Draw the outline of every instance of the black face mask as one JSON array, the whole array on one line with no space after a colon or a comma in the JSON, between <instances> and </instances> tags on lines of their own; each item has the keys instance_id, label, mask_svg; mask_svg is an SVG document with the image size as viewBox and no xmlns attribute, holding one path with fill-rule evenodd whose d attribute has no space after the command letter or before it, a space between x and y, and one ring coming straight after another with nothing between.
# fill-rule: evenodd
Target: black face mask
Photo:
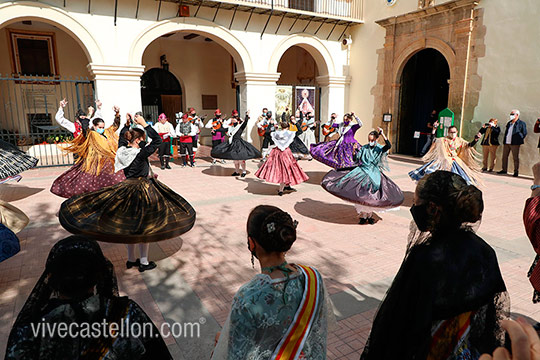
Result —
<instances>
[{"instance_id":1,"label":"black face mask","mask_svg":"<svg viewBox=\"0 0 540 360\"><path fill-rule=\"evenodd\" d=\"M410 209L413 219L417 226L419 230L423 232L428 231L428 218L427 207L426 203L421 205L413 205Z\"/></svg>"},{"instance_id":2,"label":"black face mask","mask_svg":"<svg viewBox=\"0 0 540 360\"><path fill-rule=\"evenodd\" d=\"M216 115L216 118L221 118L221 117L220 113L219 115Z\"/></svg>"},{"instance_id":3,"label":"black face mask","mask_svg":"<svg viewBox=\"0 0 540 360\"><path fill-rule=\"evenodd\" d=\"M337 118L333 116L332 115L331 119L334 120Z\"/></svg>"}]
</instances>

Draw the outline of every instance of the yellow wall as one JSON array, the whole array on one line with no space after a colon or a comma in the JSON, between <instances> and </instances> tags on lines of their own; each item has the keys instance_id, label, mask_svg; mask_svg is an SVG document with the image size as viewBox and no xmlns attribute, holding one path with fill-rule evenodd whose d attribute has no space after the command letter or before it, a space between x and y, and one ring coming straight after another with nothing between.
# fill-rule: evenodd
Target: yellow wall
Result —
<instances>
[{"instance_id":1,"label":"yellow wall","mask_svg":"<svg viewBox=\"0 0 540 360\"><path fill-rule=\"evenodd\" d=\"M293 46L283 54L278 66L278 71L281 75L277 83L287 85L307 84L314 85L316 76L318 76L318 71L314 58L304 49L297 46Z\"/></svg>"},{"instance_id":2,"label":"yellow wall","mask_svg":"<svg viewBox=\"0 0 540 360\"><path fill-rule=\"evenodd\" d=\"M11 75L12 68L11 67L9 47L11 46L8 37L6 28L33 31L55 32L56 40L57 58L59 74L63 78L73 76L77 76L90 77L87 68L88 60L80 46L71 36L53 26L35 21L32 21L32 25L25 25L20 22L11 24L4 28L0 29L0 49L7 49L0 53L0 73L4 75L8 74Z\"/></svg>"},{"instance_id":3,"label":"yellow wall","mask_svg":"<svg viewBox=\"0 0 540 360\"><path fill-rule=\"evenodd\" d=\"M160 38L150 44L144 53L143 62L147 70L156 67L160 67L160 56L165 54L169 65L169 69L177 78L182 86L184 111L190 107L196 108L199 115L207 114L209 119L213 114L214 110L202 110L202 95L218 95L218 106L224 114L230 114L236 106L236 93L231 84L231 56L224 48L214 42L175 40ZM187 35L187 33L175 34L175 37Z\"/></svg>"}]
</instances>

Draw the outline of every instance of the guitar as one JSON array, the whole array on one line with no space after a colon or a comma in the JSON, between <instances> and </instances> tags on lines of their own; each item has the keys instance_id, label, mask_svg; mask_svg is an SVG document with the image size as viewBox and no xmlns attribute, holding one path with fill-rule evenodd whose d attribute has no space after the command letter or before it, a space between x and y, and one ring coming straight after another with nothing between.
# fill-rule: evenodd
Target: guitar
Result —
<instances>
[{"instance_id":1,"label":"guitar","mask_svg":"<svg viewBox=\"0 0 540 360\"><path fill-rule=\"evenodd\" d=\"M257 129L258 135L262 137L264 136L269 125L268 123L264 124L259 128L259 126Z\"/></svg>"},{"instance_id":2,"label":"guitar","mask_svg":"<svg viewBox=\"0 0 540 360\"><path fill-rule=\"evenodd\" d=\"M327 136L335 132L336 129L329 124L324 124L323 127L322 132L324 136Z\"/></svg>"}]
</instances>

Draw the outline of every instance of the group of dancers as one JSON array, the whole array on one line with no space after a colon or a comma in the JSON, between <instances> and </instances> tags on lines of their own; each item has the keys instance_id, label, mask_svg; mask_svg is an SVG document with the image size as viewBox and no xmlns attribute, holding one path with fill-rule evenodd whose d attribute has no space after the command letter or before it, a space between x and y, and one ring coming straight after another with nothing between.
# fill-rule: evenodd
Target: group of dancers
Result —
<instances>
[{"instance_id":1,"label":"group of dancers","mask_svg":"<svg viewBox=\"0 0 540 360\"><path fill-rule=\"evenodd\" d=\"M346 114L340 120L334 112L329 121L322 126L324 140L316 144L311 133L316 126L310 114L284 112L276 121L266 108L257 121L257 128L263 140L262 152L241 137L250 119L249 110L242 119L235 109L226 120L218 108L214 113L214 117L205 124L192 107L186 114L178 113L176 129L163 113L154 126L148 125L141 112L121 118L119 107L114 107L115 115L111 125L107 127L101 115L101 102L96 101L96 108L89 107L87 112L79 110L73 122L63 117L67 102L64 98L61 102L55 118L58 123L73 134L73 138L63 150L74 155L75 164L52 182L51 192L66 199L58 212L60 223L70 232L89 236L104 241L128 244L127 268L136 267L142 272L154 268L156 264L148 260L148 243L181 235L193 227L195 220L195 211L187 201L156 179L149 162L149 157L157 151L162 169L170 169L169 161L172 155L172 138L179 138L179 150L184 166L193 166L200 129L204 127L212 130L212 164L232 160L234 164L233 176L243 178L247 175L246 160L261 159L258 169L254 175L265 182L278 184L278 196L294 191L292 187L310 179L296 160L308 157L333 168L322 179L321 186L332 195L354 204L359 217L359 224L375 224L375 214L397 209L404 201L403 191L383 172L388 171L387 158L391 145L382 128L370 132L364 146L357 141L355 136L363 122L353 113ZM447 170L458 174L469 184L478 184L480 169L474 147L479 135L470 143L457 136L457 128L449 127L447 136L435 140L425 157L423 166L409 173L410 178L416 181L437 170ZM15 233L25 227L29 220L21 211L6 203L0 203L0 231L2 242L0 262L16 254L20 248ZM15 145L0 141L0 183L20 179L20 173L35 166L38 160L19 150ZM139 244L139 258L135 254L135 244Z\"/></svg>"}]
</instances>

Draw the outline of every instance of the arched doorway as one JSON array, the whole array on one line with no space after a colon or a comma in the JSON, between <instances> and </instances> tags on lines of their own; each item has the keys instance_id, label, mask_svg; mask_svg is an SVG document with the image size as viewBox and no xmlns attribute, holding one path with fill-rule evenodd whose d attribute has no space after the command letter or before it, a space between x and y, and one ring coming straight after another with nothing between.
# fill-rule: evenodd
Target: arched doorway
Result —
<instances>
[{"instance_id":1,"label":"arched doorway","mask_svg":"<svg viewBox=\"0 0 540 360\"><path fill-rule=\"evenodd\" d=\"M18 146L21 150L26 151L39 159L38 166L68 165L72 163L72 157L63 154L55 143L63 143L72 139L72 134L55 122L55 116L60 100L65 99L69 102L64 109L64 117L71 120L78 109L87 110L89 106L95 106L94 81L89 78L88 64L92 61L86 48L73 32L64 30L62 25L51 20L32 17L4 21L0 27L0 48L5 49L0 55L0 130L0 139ZM65 19L68 24L70 19Z\"/></svg>"},{"instance_id":2,"label":"arched doorway","mask_svg":"<svg viewBox=\"0 0 540 360\"><path fill-rule=\"evenodd\" d=\"M281 74L277 83L275 105L277 119L288 108L288 115L294 114L296 110L300 110L304 113L309 110L314 109L313 115L317 120L320 112L320 92L316 82L319 71L317 64L313 56L305 49L297 45L292 46L283 53L277 67L277 72ZM307 94L307 102L303 109L298 108L304 99L302 94Z\"/></svg>"},{"instance_id":3,"label":"arched doorway","mask_svg":"<svg viewBox=\"0 0 540 360\"><path fill-rule=\"evenodd\" d=\"M159 68L154 68L145 72L141 78L141 96L144 116L152 121L157 121L159 113L165 113L172 123L175 124L175 113L183 110L182 103L182 89L179 81L172 73L167 70Z\"/></svg>"},{"instance_id":4,"label":"arched doorway","mask_svg":"<svg viewBox=\"0 0 540 360\"><path fill-rule=\"evenodd\" d=\"M401 77L401 89L400 94L397 151L402 154L413 155L418 155L426 141L428 132L427 123L433 110L439 112L448 106L450 69L447 61L441 53L434 49L428 48L418 52L411 57L404 67ZM415 138L415 132L421 132L420 138Z\"/></svg>"}]
</instances>

